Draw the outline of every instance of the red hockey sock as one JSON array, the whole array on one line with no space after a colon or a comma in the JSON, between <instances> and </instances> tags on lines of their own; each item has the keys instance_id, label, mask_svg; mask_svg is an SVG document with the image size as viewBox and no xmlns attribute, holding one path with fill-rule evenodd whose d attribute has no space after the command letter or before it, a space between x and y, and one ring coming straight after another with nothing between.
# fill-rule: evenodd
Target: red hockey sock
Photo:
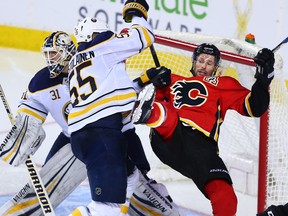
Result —
<instances>
[{"instance_id":1,"label":"red hockey sock","mask_svg":"<svg viewBox=\"0 0 288 216\"><path fill-rule=\"evenodd\" d=\"M147 126L154 128L161 126L164 121L165 121L166 117L166 110L164 106L160 103L159 102L155 102L153 105L150 116L147 120L146 122Z\"/></svg>"},{"instance_id":2,"label":"red hockey sock","mask_svg":"<svg viewBox=\"0 0 288 216\"><path fill-rule=\"evenodd\" d=\"M205 191L210 200L212 207L214 216L234 216L236 215L237 207L237 198L234 191L233 187L230 184L223 180L214 180L205 185Z\"/></svg>"},{"instance_id":3,"label":"red hockey sock","mask_svg":"<svg viewBox=\"0 0 288 216\"><path fill-rule=\"evenodd\" d=\"M174 131L177 126L178 122L178 115L176 111L175 113L175 110L169 108L169 106L164 103L155 102L153 105L153 108L150 116L146 123L149 127L155 128L156 130L161 136L165 141L169 141L172 137Z\"/></svg>"}]
</instances>

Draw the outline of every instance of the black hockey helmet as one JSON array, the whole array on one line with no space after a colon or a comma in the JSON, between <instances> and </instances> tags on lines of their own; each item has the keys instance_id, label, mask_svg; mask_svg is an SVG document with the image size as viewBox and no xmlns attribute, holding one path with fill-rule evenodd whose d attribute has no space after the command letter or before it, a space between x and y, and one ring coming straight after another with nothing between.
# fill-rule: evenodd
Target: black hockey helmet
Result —
<instances>
[{"instance_id":1,"label":"black hockey helmet","mask_svg":"<svg viewBox=\"0 0 288 216\"><path fill-rule=\"evenodd\" d=\"M212 75L216 75L215 74L220 64L221 60L221 55L219 50L215 45L208 43L203 43L199 45L198 45L196 49L194 51L192 57L193 64L191 70L192 73L195 77L195 64L198 56L203 53L211 55L215 57L215 66L216 66L214 71Z\"/></svg>"}]
</instances>

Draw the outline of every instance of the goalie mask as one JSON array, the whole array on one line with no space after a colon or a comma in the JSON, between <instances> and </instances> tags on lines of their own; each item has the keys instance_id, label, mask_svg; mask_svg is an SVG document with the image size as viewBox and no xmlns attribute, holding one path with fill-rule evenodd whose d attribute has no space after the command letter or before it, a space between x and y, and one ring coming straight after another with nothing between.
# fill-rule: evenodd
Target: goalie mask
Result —
<instances>
[{"instance_id":1,"label":"goalie mask","mask_svg":"<svg viewBox=\"0 0 288 216\"><path fill-rule=\"evenodd\" d=\"M221 61L221 57L219 49L214 45L212 44L206 43L202 43L204 44L200 44L194 51L192 57L193 64L192 65L191 71L194 77L195 75L196 77L196 67L195 69L197 59L199 55L203 53L206 54L211 55L215 57L215 68L212 74L213 77L216 74L217 70L219 67Z\"/></svg>"},{"instance_id":2,"label":"goalie mask","mask_svg":"<svg viewBox=\"0 0 288 216\"><path fill-rule=\"evenodd\" d=\"M46 38L42 47L42 52L47 63L49 71L50 71L50 78L54 78L58 76L68 64L71 58L72 58L76 51L75 46L72 40L68 34L64 32L58 31L57 32L53 32L51 35Z\"/></svg>"},{"instance_id":3,"label":"goalie mask","mask_svg":"<svg viewBox=\"0 0 288 216\"><path fill-rule=\"evenodd\" d=\"M110 29L107 23L99 19L93 18L86 18L84 19L78 23L74 30L74 34L76 38L76 40L78 44L82 42L89 42L93 39L92 37L93 33L99 33L107 31L111 30Z\"/></svg>"}]
</instances>

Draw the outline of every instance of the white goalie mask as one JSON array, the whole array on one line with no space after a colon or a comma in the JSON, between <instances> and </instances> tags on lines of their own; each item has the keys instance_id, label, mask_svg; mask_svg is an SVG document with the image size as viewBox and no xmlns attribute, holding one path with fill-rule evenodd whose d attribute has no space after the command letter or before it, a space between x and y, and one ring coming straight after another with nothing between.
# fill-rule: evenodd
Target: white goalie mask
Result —
<instances>
[{"instance_id":1,"label":"white goalie mask","mask_svg":"<svg viewBox=\"0 0 288 216\"><path fill-rule=\"evenodd\" d=\"M107 31L111 30L110 29L107 23L99 19L93 18L88 18L88 17L78 22L74 30L74 34L76 38L76 40L78 44L82 42L89 42L93 39L92 38L93 33L99 33Z\"/></svg>"},{"instance_id":2,"label":"white goalie mask","mask_svg":"<svg viewBox=\"0 0 288 216\"><path fill-rule=\"evenodd\" d=\"M50 78L54 78L58 76L68 64L71 58L72 58L76 51L75 46L72 40L68 34L64 32L58 31L57 32L53 32L51 35L46 38L42 47L42 52L47 63L49 71L50 71Z\"/></svg>"}]
</instances>

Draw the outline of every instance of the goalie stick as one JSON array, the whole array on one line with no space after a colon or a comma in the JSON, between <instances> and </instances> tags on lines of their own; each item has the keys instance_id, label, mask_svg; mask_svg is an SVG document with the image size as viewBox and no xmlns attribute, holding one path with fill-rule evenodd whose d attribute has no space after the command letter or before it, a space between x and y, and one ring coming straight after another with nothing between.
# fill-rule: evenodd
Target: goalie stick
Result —
<instances>
[{"instance_id":1,"label":"goalie stick","mask_svg":"<svg viewBox=\"0 0 288 216\"><path fill-rule=\"evenodd\" d=\"M45 186L50 197L50 200L54 208L56 207L69 195L87 178L86 168L84 164L73 155L70 144L67 144L64 146L52 156L39 172ZM43 215L39 202L37 202L37 198L32 186L31 183L26 183L23 187L0 208L0 215L11 216L27 215L32 216L38 216Z\"/></svg>"},{"instance_id":2,"label":"goalie stick","mask_svg":"<svg viewBox=\"0 0 288 216\"><path fill-rule=\"evenodd\" d=\"M48 195L38 172L35 165L32 160L30 156L29 156L25 162L25 164L28 170L30 178L37 196L39 202L41 207L44 214L44 215L51 216L55 216L55 214L50 201ZM0 95L5 108L9 118L12 125L14 124L14 118L7 100L2 87L0 84Z\"/></svg>"}]
</instances>

